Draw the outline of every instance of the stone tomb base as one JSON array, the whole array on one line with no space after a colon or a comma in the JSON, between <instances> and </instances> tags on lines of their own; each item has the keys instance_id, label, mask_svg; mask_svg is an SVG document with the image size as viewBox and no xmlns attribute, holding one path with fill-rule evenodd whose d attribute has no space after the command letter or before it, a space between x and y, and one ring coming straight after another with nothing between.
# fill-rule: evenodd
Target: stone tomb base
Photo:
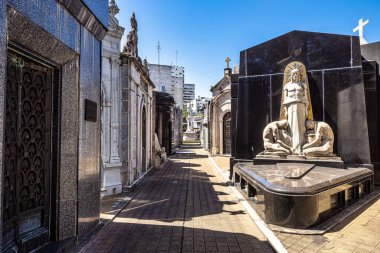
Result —
<instances>
[{"instance_id":1,"label":"stone tomb base","mask_svg":"<svg viewBox=\"0 0 380 253\"><path fill-rule=\"evenodd\" d=\"M285 227L294 228L309 228L317 225L325 221L337 213L360 199L373 190L373 171L367 168L335 168L309 163L279 163L260 165L254 165L251 163L238 163L233 168L235 186L240 188L247 198L251 200L251 204L265 222Z\"/></svg>"},{"instance_id":2,"label":"stone tomb base","mask_svg":"<svg viewBox=\"0 0 380 253\"><path fill-rule=\"evenodd\" d=\"M183 135L183 140L186 141L194 141L199 139L198 136L195 132L190 131L188 132L184 132Z\"/></svg>"}]
</instances>

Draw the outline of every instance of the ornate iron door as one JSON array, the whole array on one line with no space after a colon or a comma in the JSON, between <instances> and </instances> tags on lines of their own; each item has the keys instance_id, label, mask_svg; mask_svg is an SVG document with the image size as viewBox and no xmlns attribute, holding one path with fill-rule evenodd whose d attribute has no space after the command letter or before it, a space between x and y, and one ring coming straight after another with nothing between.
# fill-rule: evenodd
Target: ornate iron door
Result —
<instances>
[{"instance_id":1,"label":"ornate iron door","mask_svg":"<svg viewBox=\"0 0 380 253\"><path fill-rule=\"evenodd\" d=\"M223 120L223 153L226 154L230 154L231 152L231 114L232 113L228 112L224 115Z\"/></svg>"},{"instance_id":2,"label":"ornate iron door","mask_svg":"<svg viewBox=\"0 0 380 253\"><path fill-rule=\"evenodd\" d=\"M50 175L51 165L51 111L52 107L51 98L51 93L53 70L45 65L9 50L7 68L6 105L3 166L4 170L3 210L3 250L7 251L12 249L21 252L28 252L49 240Z\"/></svg>"}]
</instances>

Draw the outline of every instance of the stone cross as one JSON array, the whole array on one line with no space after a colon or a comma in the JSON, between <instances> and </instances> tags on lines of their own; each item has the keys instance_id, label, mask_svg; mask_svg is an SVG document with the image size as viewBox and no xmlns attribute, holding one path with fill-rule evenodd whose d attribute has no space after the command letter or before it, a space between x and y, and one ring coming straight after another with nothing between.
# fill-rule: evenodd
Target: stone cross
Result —
<instances>
[{"instance_id":1,"label":"stone cross","mask_svg":"<svg viewBox=\"0 0 380 253\"><path fill-rule=\"evenodd\" d=\"M363 44L367 44L367 42L364 38L363 32L364 26L368 24L369 22L369 20L367 20L363 22L363 18L362 17L359 21L359 23L357 27L353 29L353 33L354 32L358 31L359 33L360 44L363 45Z\"/></svg>"},{"instance_id":2,"label":"stone cross","mask_svg":"<svg viewBox=\"0 0 380 253\"><path fill-rule=\"evenodd\" d=\"M228 56L225 61L227 64L227 68L229 68L229 63L231 60Z\"/></svg>"}]
</instances>

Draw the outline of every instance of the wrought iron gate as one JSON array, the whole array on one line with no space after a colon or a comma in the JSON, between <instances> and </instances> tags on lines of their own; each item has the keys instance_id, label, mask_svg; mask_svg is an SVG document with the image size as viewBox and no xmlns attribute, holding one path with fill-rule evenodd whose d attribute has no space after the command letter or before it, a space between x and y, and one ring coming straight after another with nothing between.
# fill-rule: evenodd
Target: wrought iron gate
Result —
<instances>
[{"instance_id":1,"label":"wrought iron gate","mask_svg":"<svg viewBox=\"0 0 380 253\"><path fill-rule=\"evenodd\" d=\"M8 52L6 98L4 149L3 166L4 170L3 193L3 251L14 250L21 252L28 252L49 240L50 175L51 171L51 127L52 97L51 91L53 76L53 69L27 57L10 50Z\"/></svg>"},{"instance_id":2,"label":"wrought iron gate","mask_svg":"<svg viewBox=\"0 0 380 253\"><path fill-rule=\"evenodd\" d=\"M232 113L228 112L224 115L223 120L223 153L226 154L230 154L231 152L231 114Z\"/></svg>"}]
</instances>

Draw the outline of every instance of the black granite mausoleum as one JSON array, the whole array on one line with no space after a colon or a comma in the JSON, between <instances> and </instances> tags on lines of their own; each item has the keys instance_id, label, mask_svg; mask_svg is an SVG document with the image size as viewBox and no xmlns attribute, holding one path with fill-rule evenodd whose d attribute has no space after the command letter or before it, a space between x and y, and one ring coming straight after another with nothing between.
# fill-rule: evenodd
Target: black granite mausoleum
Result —
<instances>
[{"instance_id":1,"label":"black granite mausoleum","mask_svg":"<svg viewBox=\"0 0 380 253\"><path fill-rule=\"evenodd\" d=\"M359 41L358 37L298 31L294 31L241 52L240 59L240 71L237 102L236 120L236 148L235 155L236 159L251 159L263 150L262 131L268 123L279 119L279 115L281 104L283 73L285 66L292 61L300 61L305 65L308 73L314 120L326 122L332 127L335 135L334 151L348 164L371 164L364 87L362 65Z\"/></svg>"},{"instance_id":2,"label":"black granite mausoleum","mask_svg":"<svg viewBox=\"0 0 380 253\"><path fill-rule=\"evenodd\" d=\"M239 163L232 168L234 180L253 202L256 209L267 222L287 227L305 228L317 225L373 190L373 176L369 135L367 120L366 95L364 86L362 61L358 37L351 36L298 31L293 31L241 52L239 80L238 85L232 85L232 94L235 101L232 105L232 114L237 116L231 126L235 127L232 153L234 159L231 164L244 160L252 160L256 155L264 150L262 136L264 128L268 123L279 120L284 70L287 64L294 61L302 62L308 72L308 76L314 120L327 122L332 128L335 136L334 151L345 162L344 166L334 166L316 161L303 161L303 165L279 163L288 161L274 161L258 165L256 158L253 163ZM300 174L298 178L289 178L285 176L289 168L296 168L313 165L312 170Z\"/></svg>"},{"instance_id":3,"label":"black granite mausoleum","mask_svg":"<svg viewBox=\"0 0 380 253\"><path fill-rule=\"evenodd\" d=\"M380 41L375 43L361 45L362 62L363 68L363 75L365 92L367 109L367 119L369 135L370 145L371 162L374 166L375 178L375 184L380 186L380 126L379 122L380 118L380 71L379 67L380 61Z\"/></svg>"}]
</instances>

